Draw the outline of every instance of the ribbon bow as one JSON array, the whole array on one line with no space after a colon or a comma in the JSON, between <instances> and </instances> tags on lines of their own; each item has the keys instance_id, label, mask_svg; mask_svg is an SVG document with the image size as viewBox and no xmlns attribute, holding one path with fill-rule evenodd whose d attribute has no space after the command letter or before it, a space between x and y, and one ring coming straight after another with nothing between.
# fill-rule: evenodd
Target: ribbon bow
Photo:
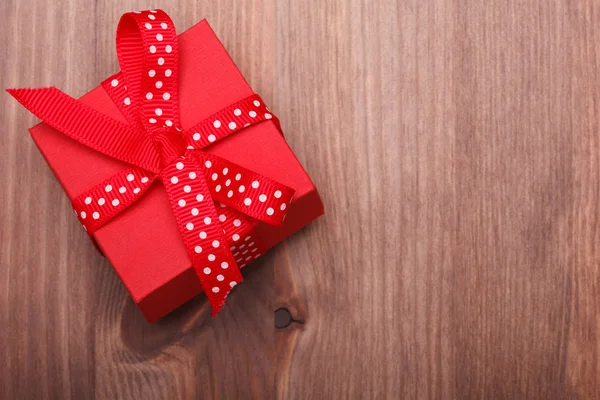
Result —
<instances>
[{"instance_id":1,"label":"ribbon bow","mask_svg":"<svg viewBox=\"0 0 600 400\"><path fill-rule=\"evenodd\" d=\"M102 85L127 120L126 124L112 119L83 104L55 88L27 89L8 89L9 93L44 122L80 143L101 153L132 165L73 199L72 203L76 214L91 238L94 232L139 199L155 180L161 181L166 189L177 225L193 266L212 307L214 317L222 307L230 290L243 279L239 269L262 254L266 249L253 229L251 218L276 226L281 224L295 190L224 159L199 150L250 125L271 119L279 126L278 120L272 115L258 95L253 95L222 110L188 130L180 127L177 95L178 79L178 48L176 31L170 17L162 10L125 13L121 18L117 30L117 50L121 71L104 81Z\"/></svg>"}]
</instances>

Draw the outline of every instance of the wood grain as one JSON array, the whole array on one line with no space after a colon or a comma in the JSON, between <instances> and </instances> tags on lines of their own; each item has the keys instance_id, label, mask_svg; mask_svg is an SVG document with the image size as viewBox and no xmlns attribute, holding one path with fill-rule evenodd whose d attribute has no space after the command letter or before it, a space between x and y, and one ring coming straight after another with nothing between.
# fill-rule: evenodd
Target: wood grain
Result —
<instances>
[{"instance_id":1,"label":"wood grain","mask_svg":"<svg viewBox=\"0 0 600 400\"><path fill-rule=\"evenodd\" d=\"M321 191L327 214L273 250L253 268L220 317L211 321L204 299L196 299L154 326L145 323L108 263L96 253L72 216L67 199L25 131L36 121L5 94L1 96L0 189L0 399L132 398L155 399L221 398L294 399L493 399L584 399L600 397L599 219L600 179L600 8L594 0L525 1L419 0L238 1L202 2L182 0L163 4L181 31L206 16L256 91L262 94L283 122L287 140ZM142 1L43 1L2 1L0 87L56 85L74 95L81 95L118 68L114 48L115 23L123 11L150 7ZM296 323L274 330L273 312L287 307Z\"/></svg>"}]
</instances>

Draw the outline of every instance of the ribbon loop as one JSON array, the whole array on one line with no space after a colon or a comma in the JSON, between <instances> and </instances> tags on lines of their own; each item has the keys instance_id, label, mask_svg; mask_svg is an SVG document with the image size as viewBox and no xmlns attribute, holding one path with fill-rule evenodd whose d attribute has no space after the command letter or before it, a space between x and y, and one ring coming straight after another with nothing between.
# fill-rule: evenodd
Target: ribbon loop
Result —
<instances>
[{"instance_id":1,"label":"ribbon loop","mask_svg":"<svg viewBox=\"0 0 600 400\"><path fill-rule=\"evenodd\" d=\"M177 70L178 58L178 50L176 30L169 16L163 10L152 10L137 13L133 12L124 14L121 19L117 31L117 52L126 87L135 112L148 134L154 134L166 128L179 127L179 118L177 98L178 74Z\"/></svg>"}]
</instances>

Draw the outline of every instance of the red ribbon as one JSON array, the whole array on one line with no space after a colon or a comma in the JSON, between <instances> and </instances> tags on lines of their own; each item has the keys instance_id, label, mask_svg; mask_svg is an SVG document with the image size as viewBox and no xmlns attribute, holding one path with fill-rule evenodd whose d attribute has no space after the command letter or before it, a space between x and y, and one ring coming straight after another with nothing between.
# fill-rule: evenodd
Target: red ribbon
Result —
<instances>
[{"instance_id":1,"label":"red ribbon","mask_svg":"<svg viewBox=\"0 0 600 400\"><path fill-rule=\"evenodd\" d=\"M280 227L295 190L219 157L199 150L250 125L271 119L279 126L278 121L266 107L258 95L253 95L218 112L190 129L180 128L177 96L178 56L177 35L172 21L163 10L125 13L121 18L117 32L117 50L121 71L104 81L102 85L127 120L126 124L113 120L54 88L7 90L25 107L49 125L78 142L106 155L132 165L128 168L78 196L72 202L76 214L90 236L101 227L140 198L155 180L161 181L166 189L181 236L202 286L211 304L214 316L219 312L232 288L243 280L239 269L262 254L266 250L253 229L252 218Z\"/></svg>"}]
</instances>

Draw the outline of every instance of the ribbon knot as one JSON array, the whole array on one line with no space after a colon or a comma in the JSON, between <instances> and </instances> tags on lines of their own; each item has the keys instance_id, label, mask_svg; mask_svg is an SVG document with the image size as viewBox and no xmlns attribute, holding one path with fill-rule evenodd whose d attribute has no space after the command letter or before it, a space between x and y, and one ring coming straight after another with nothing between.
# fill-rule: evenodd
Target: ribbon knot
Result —
<instances>
[{"instance_id":1,"label":"ribbon knot","mask_svg":"<svg viewBox=\"0 0 600 400\"><path fill-rule=\"evenodd\" d=\"M168 127L151 137L156 149L159 154L161 168L170 163L178 157L184 155L187 150L187 140L181 131L182 130L172 127Z\"/></svg>"},{"instance_id":2,"label":"ribbon knot","mask_svg":"<svg viewBox=\"0 0 600 400\"><path fill-rule=\"evenodd\" d=\"M254 231L254 219L279 227L294 194L293 189L217 156L200 150L248 126L271 119L279 129L278 121L257 94L242 99L188 129L180 128L178 105L178 51L176 31L169 16L161 9L123 14L117 30L117 50L121 71L103 82L102 86L127 120L124 124L94 110L55 88L35 89L8 89L9 93L40 119L74 140L110 157L126 162L131 166L89 189L72 200L74 211L92 240L94 232L137 201L156 179L162 181L168 195L175 220L195 271L216 315L231 289L243 280L239 269L262 254L266 249Z\"/></svg>"}]
</instances>

